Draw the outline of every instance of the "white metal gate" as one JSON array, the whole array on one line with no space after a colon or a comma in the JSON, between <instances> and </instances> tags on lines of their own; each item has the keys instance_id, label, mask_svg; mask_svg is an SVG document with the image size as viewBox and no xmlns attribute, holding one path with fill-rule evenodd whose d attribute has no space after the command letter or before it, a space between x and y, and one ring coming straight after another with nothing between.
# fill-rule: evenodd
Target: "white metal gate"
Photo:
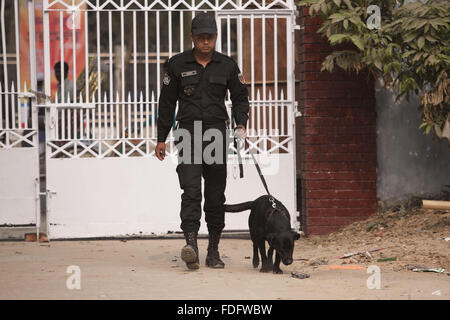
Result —
<instances>
[{"instance_id":1,"label":"white metal gate","mask_svg":"<svg viewBox=\"0 0 450 320\"><path fill-rule=\"evenodd\" d=\"M157 104L165 60L177 53L191 48L190 24L197 11L210 11L215 13L220 26L217 50L236 58L249 86L251 106L248 128L250 143L243 152L243 157L248 160L251 152L256 153L265 173L270 190L285 204L291 213L293 224L297 226L295 204L294 97L293 30L294 25L294 6L292 1L193 0L189 1L163 0L89 0L44 1L44 39L45 93L49 97L42 107L46 107L46 173L48 194L47 203L47 226L50 238L73 238L148 235L179 231L180 191L176 170L176 153L171 132L168 138L168 159L162 162L155 158ZM50 49L52 41L60 41L60 52L56 54L62 63L67 56L64 38L72 39L72 49L82 40L84 44L84 61L79 61L74 51L69 54L73 62L73 75L83 64L86 71L73 81L73 89L67 92L63 85L59 96L51 87L52 67L51 61L55 60ZM245 179L238 179L235 158L228 163L227 204L255 199L265 192L254 167L249 161L244 165ZM248 213L226 215L226 230L247 230ZM84 38L77 38L76 24L85 26ZM53 31L49 19L59 19L59 25ZM72 24L72 34L64 32L63 24ZM200 233L207 230L203 221Z\"/></svg>"},{"instance_id":2,"label":"white metal gate","mask_svg":"<svg viewBox=\"0 0 450 320\"><path fill-rule=\"evenodd\" d=\"M0 227L28 227L32 226L39 230L40 216L39 187L39 146L37 130L37 110L30 107L35 103L34 95L30 93L29 89L36 90L34 42L34 9L31 2L27 3L28 20L25 24L19 25L19 0L1 2L0 17L1 27L1 68L2 78L0 82ZM29 68L31 76L27 89L27 82L21 78L22 68ZM23 49L29 50L29 60L26 65L22 64L20 57ZM29 43L20 42L20 32L29 36ZM21 48L26 45L30 48Z\"/></svg>"}]
</instances>

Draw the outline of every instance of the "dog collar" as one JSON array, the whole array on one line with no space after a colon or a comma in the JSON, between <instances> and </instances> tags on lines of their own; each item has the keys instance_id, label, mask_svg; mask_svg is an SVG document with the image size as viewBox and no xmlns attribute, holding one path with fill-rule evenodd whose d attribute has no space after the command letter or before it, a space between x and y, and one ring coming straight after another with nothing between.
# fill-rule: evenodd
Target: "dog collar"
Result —
<instances>
[{"instance_id":1,"label":"dog collar","mask_svg":"<svg viewBox=\"0 0 450 320\"><path fill-rule=\"evenodd\" d=\"M275 210L276 206L275 199L271 196L269 198L269 202L273 203L272 204L272 206Z\"/></svg>"}]
</instances>

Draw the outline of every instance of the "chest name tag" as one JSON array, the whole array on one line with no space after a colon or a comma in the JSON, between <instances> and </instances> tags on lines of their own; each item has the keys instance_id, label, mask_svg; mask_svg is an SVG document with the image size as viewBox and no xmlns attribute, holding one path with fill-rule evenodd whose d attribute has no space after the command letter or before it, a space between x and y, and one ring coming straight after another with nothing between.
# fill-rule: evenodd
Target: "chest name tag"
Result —
<instances>
[{"instance_id":1,"label":"chest name tag","mask_svg":"<svg viewBox=\"0 0 450 320\"><path fill-rule=\"evenodd\" d=\"M192 76L197 74L197 71L195 70L193 70L191 71L182 72L181 75L183 77L185 77Z\"/></svg>"}]
</instances>

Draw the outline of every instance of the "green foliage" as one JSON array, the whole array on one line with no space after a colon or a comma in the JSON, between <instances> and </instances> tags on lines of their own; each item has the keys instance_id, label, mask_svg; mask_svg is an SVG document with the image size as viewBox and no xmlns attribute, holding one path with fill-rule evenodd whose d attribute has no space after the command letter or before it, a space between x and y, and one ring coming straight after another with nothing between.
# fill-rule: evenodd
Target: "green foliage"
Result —
<instances>
[{"instance_id":1,"label":"green foliage","mask_svg":"<svg viewBox=\"0 0 450 320\"><path fill-rule=\"evenodd\" d=\"M323 23L318 32L327 37L331 45L348 44L344 49L337 49L327 56L322 65L322 70L332 71L337 66L345 70L358 72L366 68L374 77L383 79L386 86L393 86L398 92L397 100L404 96L409 100L411 94L419 95L423 122L420 128L426 133L433 131L438 137L442 137L442 130L447 119L450 115L450 100L449 96L450 80L450 0L432 0L409 3L403 0L301 0L299 5L308 6L311 14L322 16ZM367 27L366 22L371 14L366 12L369 5L377 5L381 12L381 29L372 31Z\"/></svg>"}]
</instances>

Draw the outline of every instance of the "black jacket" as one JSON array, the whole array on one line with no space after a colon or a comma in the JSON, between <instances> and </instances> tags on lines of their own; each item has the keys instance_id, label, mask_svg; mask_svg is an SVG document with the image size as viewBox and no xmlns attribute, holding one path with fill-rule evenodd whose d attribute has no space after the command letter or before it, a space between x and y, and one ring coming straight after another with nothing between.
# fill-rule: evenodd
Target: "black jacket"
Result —
<instances>
[{"instance_id":1,"label":"black jacket","mask_svg":"<svg viewBox=\"0 0 450 320\"><path fill-rule=\"evenodd\" d=\"M232 58L214 51L211 62L205 68L195 61L193 49L174 56L168 62L159 99L157 126L158 124L158 142L165 142L172 126L177 99L180 103L176 118L178 122L192 122L199 119L208 125L229 120L224 101L227 89L230 91L230 98L232 102L232 112L236 125L241 125L245 127L247 123L249 110L248 91L238 66Z\"/></svg>"}]
</instances>

